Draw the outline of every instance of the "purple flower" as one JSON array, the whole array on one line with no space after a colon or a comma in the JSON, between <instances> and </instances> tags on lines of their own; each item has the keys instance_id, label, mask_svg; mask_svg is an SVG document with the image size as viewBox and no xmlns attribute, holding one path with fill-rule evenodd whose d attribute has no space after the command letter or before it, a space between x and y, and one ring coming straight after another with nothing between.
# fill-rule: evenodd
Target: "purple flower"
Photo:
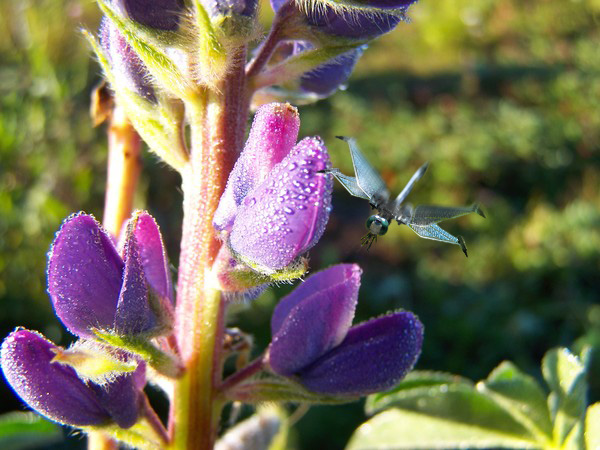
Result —
<instances>
[{"instance_id":1,"label":"purple flower","mask_svg":"<svg viewBox=\"0 0 600 450\"><path fill-rule=\"evenodd\" d=\"M66 220L55 238L49 257L48 270L48 290L57 315L69 330L80 337L94 337L94 330L98 329L122 335L142 334L149 337L164 332L170 321L173 297L167 259L157 225L148 213L138 212L129 223L121 257L111 239L92 216L82 214L74 215Z\"/></svg>"},{"instance_id":2,"label":"purple flower","mask_svg":"<svg viewBox=\"0 0 600 450\"><path fill-rule=\"evenodd\" d=\"M376 0L368 5L376 10L370 10L353 7L348 4L347 9L335 9L325 4L319 4L316 8L308 9L295 6L299 13L303 14L307 24L315 30L328 35L359 40L373 39L394 29L403 18L404 11L417 0ZM277 12L289 0L271 0L272 9ZM385 12L381 9L390 11Z\"/></svg>"},{"instance_id":3,"label":"purple flower","mask_svg":"<svg viewBox=\"0 0 600 450\"><path fill-rule=\"evenodd\" d=\"M298 89L304 94L312 94L319 98L324 98L330 96L348 80L357 62L364 51L364 46L349 51L308 72L304 73L297 81ZM278 58L284 58L291 57L312 49L314 46L307 41L290 41L284 43L278 47Z\"/></svg>"},{"instance_id":4,"label":"purple flower","mask_svg":"<svg viewBox=\"0 0 600 450\"><path fill-rule=\"evenodd\" d=\"M13 332L4 340L1 350L1 360L3 373L8 382L15 391L32 409L54 421L75 426L90 426L103 425L113 422L123 428L128 428L137 421L142 403L143 393L142 389L145 383L145 372L143 363L133 373L119 376L112 382L102 386L89 382L82 381L72 367L53 361L58 347L38 333L21 329Z\"/></svg>"},{"instance_id":5,"label":"purple flower","mask_svg":"<svg viewBox=\"0 0 600 450\"><path fill-rule=\"evenodd\" d=\"M269 349L269 363L272 370L281 376L295 376L302 385L317 393L356 396L379 391L393 386L412 368L420 353L424 327L411 312L397 312L351 327L357 300L361 270L357 265L337 265L313 275L280 302L274 312L271 323L273 337Z\"/></svg>"},{"instance_id":6,"label":"purple flower","mask_svg":"<svg viewBox=\"0 0 600 450\"><path fill-rule=\"evenodd\" d=\"M156 101L154 90L150 82L151 78L148 71L139 57L126 41L125 39L109 19L103 18L100 29L101 45L110 63L115 78L122 82L125 87L152 102Z\"/></svg>"},{"instance_id":7,"label":"purple flower","mask_svg":"<svg viewBox=\"0 0 600 450\"><path fill-rule=\"evenodd\" d=\"M178 29L179 17L183 14L184 4L183 0L113 0L114 5L126 14L130 18L143 25L160 30L174 30Z\"/></svg>"},{"instance_id":8,"label":"purple flower","mask_svg":"<svg viewBox=\"0 0 600 450\"><path fill-rule=\"evenodd\" d=\"M273 167L287 155L296 142L300 123L297 109L287 103L271 103L261 106L256 113L245 147L235 164L213 219L213 225L218 231L231 230L239 206L250 190L265 180Z\"/></svg>"},{"instance_id":9,"label":"purple flower","mask_svg":"<svg viewBox=\"0 0 600 450\"><path fill-rule=\"evenodd\" d=\"M285 269L316 244L324 232L331 206L332 179L319 171L330 167L329 157L325 146L320 138L303 138L281 162L273 167L266 179L247 194L238 209L229 240L231 248L235 255L252 266L260 267L267 271L275 271Z\"/></svg>"},{"instance_id":10,"label":"purple flower","mask_svg":"<svg viewBox=\"0 0 600 450\"><path fill-rule=\"evenodd\" d=\"M329 157L325 146L319 138L307 138L294 146L298 131L299 122L296 110L289 105L274 103L261 107L255 119L245 148L234 167L214 218L215 229L230 231L229 244L235 257L255 269L267 274L282 270L296 262L300 256L314 246L323 233L329 216L331 201L332 179L318 171L329 167Z\"/></svg>"}]
</instances>

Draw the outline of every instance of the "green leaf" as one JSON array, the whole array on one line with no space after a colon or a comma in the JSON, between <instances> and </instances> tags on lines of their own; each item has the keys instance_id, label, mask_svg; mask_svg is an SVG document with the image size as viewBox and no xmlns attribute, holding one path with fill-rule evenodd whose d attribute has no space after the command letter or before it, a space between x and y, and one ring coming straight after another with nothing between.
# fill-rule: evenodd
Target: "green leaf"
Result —
<instances>
[{"instance_id":1,"label":"green leaf","mask_svg":"<svg viewBox=\"0 0 600 450\"><path fill-rule=\"evenodd\" d=\"M63 434L60 426L49 421L36 414L28 412L12 412L0 416L0 448L15 450L36 447L45 447L63 440Z\"/></svg>"},{"instance_id":2,"label":"green leaf","mask_svg":"<svg viewBox=\"0 0 600 450\"><path fill-rule=\"evenodd\" d=\"M548 399L549 406L554 423L554 439L561 444L567 439L573 428L584 420L586 404L587 383L585 379L586 369L580 359L564 348L550 350L545 356L542 362L542 371L545 379L552 391Z\"/></svg>"},{"instance_id":3,"label":"green leaf","mask_svg":"<svg viewBox=\"0 0 600 450\"><path fill-rule=\"evenodd\" d=\"M585 422L585 445L588 450L596 449L600 448L600 401L590 406L587 411Z\"/></svg>"},{"instance_id":4,"label":"green leaf","mask_svg":"<svg viewBox=\"0 0 600 450\"><path fill-rule=\"evenodd\" d=\"M99 339L115 347L120 348L141 356L150 366L158 372L168 377L176 378L181 375L183 369L179 360L175 355L162 351L145 338L137 337L131 337L114 335L100 330L95 330L94 333Z\"/></svg>"},{"instance_id":5,"label":"green leaf","mask_svg":"<svg viewBox=\"0 0 600 450\"><path fill-rule=\"evenodd\" d=\"M523 373L511 362L505 361L493 370L486 380L477 385L478 389L491 397L519 422L528 428L531 433L537 436L540 441L552 441L552 426L545 393L535 379Z\"/></svg>"},{"instance_id":6,"label":"green leaf","mask_svg":"<svg viewBox=\"0 0 600 450\"><path fill-rule=\"evenodd\" d=\"M442 372L422 371L412 371L396 386L392 389L387 391L373 394L368 396L366 401L365 408L366 413L370 415L383 410L394 404L395 400L398 396L408 395L420 395L421 392L420 388L426 389L431 387L454 384L464 384L469 386L473 385L472 381L457 375Z\"/></svg>"},{"instance_id":7,"label":"green leaf","mask_svg":"<svg viewBox=\"0 0 600 450\"><path fill-rule=\"evenodd\" d=\"M503 447L524 449L529 448L539 448L539 444L524 435L515 434L490 427L480 427L474 420L470 423L453 421L451 417L437 417L413 411L397 409L391 409L375 416L357 429L348 444L347 450L402 449L437 449L460 448L486 448Z\"/></svg>"},{"instance_id":8,"label":"green leaf","mask_svg":"<svg viewBox=\"0 0 600 450\"><path fill-rule=\"evenodd\" d=\"M393 407L418 414L410 417L420 417L427 423L451 423L464 432L470 429L476 434L482 431L496 435L509 436L513 439L531 442L535 441L530 432L489 396L477 391L473 385L466 382L460 382L456 384L441 384L429 386L421 386L410 389L404 389L388 395L386 402L388 407ZM460 434L461 440L467 435Z\"/></svg>"}]
</instances>

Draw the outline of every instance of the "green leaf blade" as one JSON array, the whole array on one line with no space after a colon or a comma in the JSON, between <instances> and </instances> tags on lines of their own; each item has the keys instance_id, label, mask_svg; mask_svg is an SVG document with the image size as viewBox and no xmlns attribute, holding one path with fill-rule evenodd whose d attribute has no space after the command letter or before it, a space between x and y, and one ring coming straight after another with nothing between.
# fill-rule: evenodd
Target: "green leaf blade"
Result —
<instances>
[{"instance_id":1,"label":"green leaf blade","mask_svg":"<svg viewBox=\"0 0 600 450\"><path fill-rule=\"evenodd\" d=\"M428 416L417 412L398 409L391 409L375 416L357 429L347 446L346 450L423 449L480 448L540 448L537 443L525 437L501 432L500 430L486 429L473 424L459 423L439 417Z\"/></svg>"},{"instance_id":2,"label":"green leaf blade","mask_svg":"<svg viewBox=\"0 0 600 450\"><path fill-rule=\"evenodd\" d=\"M0 416L0 448L11 449L15 450L38 447L41 448L57 443L63 440L63 434L60 425L51 422L36 414L29 412L12 412Z\"/></svg>"}]
</instances>

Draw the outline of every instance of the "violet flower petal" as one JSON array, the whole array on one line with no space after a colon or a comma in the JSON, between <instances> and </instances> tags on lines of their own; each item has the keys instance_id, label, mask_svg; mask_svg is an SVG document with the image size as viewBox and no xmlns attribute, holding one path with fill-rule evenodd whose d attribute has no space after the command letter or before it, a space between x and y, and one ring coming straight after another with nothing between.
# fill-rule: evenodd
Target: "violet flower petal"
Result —
<instances>
[{"instance_id":1,"label":"violet flower petal","mask_svg":"<svg viewBox=\"0 0 600 450\"><path fill-rule=\"evenodd\" d=\"M101 425L111 421L110 414L104 407L95 392L79 378L73 368L59 363L50 363L56 354L52 351L56 346L39 334L28 330L21 329L13 332L3 341L1 352L1 363L5 378L14 390L32 409L54 421L75 426ZM132 409L127 405L121 405L128 409Z\"/></svg>"},{"instance_id":2,"label":"violet flower petal","mask_svg":"<svg viewBox=\"0 0 600 450\"><path fill-rule=\"evenodd\" d=\"M322 355L342 342L351 326L358 297L361 269L355 264L339 264L311 276L290 294L281 300L275 309L271 321L273 339L269 349L269 363L274 372L284 376L290 376L313 362Z\"/></svg>"},{"instance_id":3,"label":"violet flower petal","mask_svg":"<svg viewBox=\"0 0 600 450\"><path fill-rule=\"evenodd\" d=\"M260 107L255 116L246 145L239 157L229 177L226 187L214 216L213 225L219 231L231 229L238 207L251 189L263 182L273 167L289 154L297 139L300 122L297 109L287 103L270 103Z\"/></svg>"},{"instance_id":4,"label":"violet flower petal","mask_svg":"<svg viewBox=\"0 0 600 450\"><path fill-rule=\"evenodd\" d=\"M123 262L117 253L111 239L92 216L82 214L72 216L66 220L57 234L49 254L48 273L48 289L56 314L67 328L76 335L86 337L93 337L92 328L109 329L113 327L116 309L122 282Z\"/></svg>"},{"instance_id":5,"label":"violet flower petal","mask_svg":"<svg viewBox=\"0 0 600 450\"><path fill-rule=\"evenodd\" d=\"M399 312L371 320L367 322L351 328L343 342L309 366L297 373L300 382L309 389L315 392L327 394L360 396L390 388L399 382L414 365L421 351L423 335L423 326L416 316L409 312Z\"/></svg>"},{"instance_id":6,"label":"violet flower petal","mask_svg":"<svg viewBox=\"0 0 600 450\"><path fill-rule=\"evenodd\" d=\"M114 318L114 325L109 329L114 330L119 334L123 335L140 334L151 330L156 327L158 321L150 307L148 297L149 294L139 252L139 246L133 232L126 241L125 248L125 267L123 275L123 282L117 305L117 309Z\"/></svg>"},{"instance_id":7,"label":"violet flower petal","mask_svg":"<svg viewBox=\"0 0 600 450\"><path fill-rule=\"evenodd\" d=\"M133 220L136 220L133 235L138 244L138 249L145 276L151 288L155 290L162 298L168 299L170 303L174 303L174 299L173 290L168 258L166 252L159 228L153 217L145 212L139 212Z\"/></svg>"},{"instance_id":8,"label":"violet flower petal","mask_svg":"<svg viewBox=\"0 0 600 450\"><path fill-rule=\"evenodd\" d=\"M116 7L122 10L133 20L143 25L160 30L175 30L178 28L179 18L182 14L184 9L184 4L183 0L112 0Z\"/></svg>"},{"instance_id":9,"label":"violet flower petal","mask_svg":"<svg viewBox=\"0 0 600 450\"><path fill-rule=\"evenodd\" d=\"M353 70L355 65L364 51L365 46L361 46L345 53L320 66L313 70L305 73L300 77L299 84L299 89L305 93L313 93L322 98L332 95L338 89L348 80ZM311 44L305 41L294 41L291 54L297 54L312 48Z\"/></svg>"},{"instance_id":10,"label":"violet flower petal","mask_svg":"<svg viewBox=\"0 0 600 450\"><path fill-rule=\"evenodd\" d=\"M386 4L391 6L378 6L378 8L396 10L393 12L387 13L380 11L375 12L362 9L349 7L347 11L336 10L330 6L322 5L309 11L298 9L305 17L307 23L321 32L329 35L360 40L373 39L394 29L403 18L401 12L416 0L374 0L380 5ZM290 0L270 0L272 8L276 12Z\"/></svg>"},{"instance_id":11,"label":"violet flower petal","mask_svg":"<svg viewBox=\"0 0 600 450\"><path fill-rule=\"evenodd\" d=\"M143 394L142 390L145 384L145 364L141 363L133 374L120 375L112 382L104 386L91 385L102 403L118 426L122 428L128 428L134 425L137 421L140 410L143 404Z\"/></svg>"},{"instance_id":12,"label":"violet flower petal","mask_svg":"<svg viewBox=\"0 0 600 450\"><path fill-rule=\"evenodd\" d=\"M265 181L248 193L239 207L230 237L230 244L233 251L245 261L269 271L281 270L288 266L313 246L323 234L328 220L331 207L332 177L318 172L330 167L330 162L326 147L319 138L306 138L297 144L287 157L274 167Z\"/></svg>"},{"instance_id":13,"label":"violet flower petal","mask_svg":"<svg viewBox=\"0 0 600 450\"><path fill-rule=\"evenodd\" d=\"M110 63L112 69L116 78L126 86L130 90L135 92L142 97L152 102L156 101L154 90L150 82L151 77L147 69L139 57L126 41L114 25L107 18L103 18L100 28L100 37L101 45Z\"/></svg>"}]
</instances>

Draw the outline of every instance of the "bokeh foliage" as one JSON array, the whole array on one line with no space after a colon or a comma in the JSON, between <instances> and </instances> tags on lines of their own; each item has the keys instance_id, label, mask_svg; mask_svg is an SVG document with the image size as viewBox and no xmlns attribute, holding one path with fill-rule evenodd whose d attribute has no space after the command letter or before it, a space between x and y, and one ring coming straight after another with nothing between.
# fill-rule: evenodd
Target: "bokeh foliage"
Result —
<instances>
[{"instance_id":1,"label":"bokeh foliage","mask_svg":"<svg viewBox=\"0 0 600 450\"><path fill-rule=\"evenodd\" d=\"M481 202L489 219L474 216L443 224L450 232L464 234L470 252L467 260L457 247L418 239L408 228L395 226L367 252L358 248L369 206L336 187L333 213L325 238L311 255L313 269L339 261L357 261L365 270L359 308L362 319L396 307L414 310L426 325L426 339L419 369L445 370L479 380L503 359L513 360L521 369L537 377L540 357L551 347L600 343L600 0L420 0L411 13L412 21L374 43L361 60L347 90L317 104L301 108L302 135L320 134L329 145L335 166L351 174L351 164L347 148L335 135L352 135L395 192L399 190L422 161L429 160L432 166L410 196L412 202L457 205ZM101 77L78 27L96 28L100 16L93 2L70 0L0 2L0 330L3 336L17 325L37 329L63 345L69 340L52 316L45 290L45 253L63 217L82 209L101 216L105 173L106 145L103 130L92 128L87 113L91 88ZM180 209L177 177L145 154L145 170L138 205L147 204L167 234L171 260L176 262ZM360 404L343 407L318 407L299 423L298 447L341 448L362 416ZM231 321L256 333L259 342L267 343L269 312L285 287L271 292L234 315ZM6 410L19 405L4 385L1 393ZM590 379L592 401L600 397L598 370Z\"/></svg>"}]
</instances>

